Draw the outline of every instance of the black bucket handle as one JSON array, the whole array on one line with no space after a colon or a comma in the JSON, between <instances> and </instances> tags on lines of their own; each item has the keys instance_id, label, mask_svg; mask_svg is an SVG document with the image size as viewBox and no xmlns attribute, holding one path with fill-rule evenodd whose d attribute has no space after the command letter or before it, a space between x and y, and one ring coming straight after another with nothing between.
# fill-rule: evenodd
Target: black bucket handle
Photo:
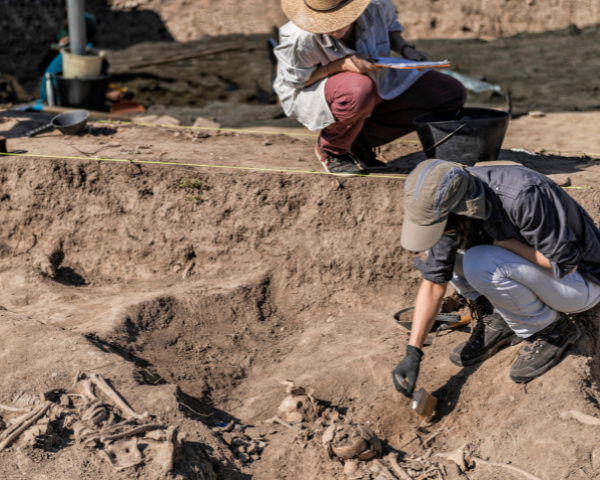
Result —
<instances>
[{"instance_id":1,"label":"black bucket handle","mask_svg":"<svg viewBox=\"0 0 600 480\"><path fill-rule=\"evenodd\" d=\"M457 128L457 129L433 145L425 150L423 152L427 152L441 145L447 141L451 138L457 133L464 128L467 124L466 123L461 125Z\"/></svg>"}]
</instances>

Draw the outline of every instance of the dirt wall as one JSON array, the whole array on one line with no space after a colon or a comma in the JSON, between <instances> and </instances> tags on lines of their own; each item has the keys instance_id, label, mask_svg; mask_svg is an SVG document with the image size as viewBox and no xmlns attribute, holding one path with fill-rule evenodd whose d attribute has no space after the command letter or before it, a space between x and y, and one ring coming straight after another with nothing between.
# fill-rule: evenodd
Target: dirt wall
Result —
<instances>
[{"instance_id":1,"label":"dirt wall","mask_svg":"<svg viewBox=\"0 0 600 480\"><path fill-rule=\"evenodd\" d=\"M17 157L0 158L0 304L6 310L0 310L0 403L6 404L20 391L36 393L70 385L76 371L101 372L139 412L147 411L189 435L172 477L156 476L149 465L116 473L98 452L66 443L52 452L18 443L0 453L0 478L47 478L59 470L61 479L125 480L129 478L195 480L345 479L340 462L330 460L317 435L298 444L298 432L309 432L307 421L291 429L262 422L274 415L285 394L280 381L289 379L315 391L315 397L349 421L370 426L385 443L387 451L406 459L429 455L432 462L440 461L436 454L467 445L477 457L521 468L538 478L598 478L600 430L572 418L573 411L586 421L597 421L598 406L597 309L576 320L587 331L584 341L555 368L527 386L514 384L507 375L519 347L504 350L483 364L461 369L449 363L448 351L469 336L468 330L441 333L424 357L419 384L439 398L434 424L415 430L421 422L391 385L390 371L404 354L407 335L399 331L390 317L393 311L413 303L419 274L411 267L413 255L400 250L398 238L403 218L401 181L390 179L342 179L313 175L292 175L193 170L185 167ZM262 458L243 464L209 428L231 419L266 430L268 443ZM447 461L447 480L477 479L514 480L513 473L479 464L463 475ZM37 272L35 260L61 242L65 257L54 280ZM592 188L568 191L598 220L600 192ZM251 137L224 136L217 139L236 144L241 156L249 154ZM576 160L554 158L552 162L537 160L541 166L567 169ZM371 480L370 463L361 463L356 479ZM596 186L595 166L588 167L588 181ZM124 132L116 132L116 139L125 140ZM77 275L86 283L71 281Z\"/></svg>"},{"instance_id":2,"label":"dirt wall","mask_svg":"<svg viewBox=\"0 0 600 480\"><path fill-rule=\"evenodd\" d=\"M427 2L416 0L394 0L400 14L400 19L407 29L407 36L411 38L494 38L516 34L520 32L537 32L562 28L575 23L579 28L600 23L600 3L595 0L510 0L499 2L495 0L434 0ZM242 2L231 0L217 2L209 0L194 2L187 0L112 0L113 8L128 10L135 8L152 10L160 16L175 39L179 41L194 40L204 34L215 35L233 33L258 33L268 31L272 25L280 25L288 21L281 10L279 0L249 0Z\"/></svg>"}]
</instances>

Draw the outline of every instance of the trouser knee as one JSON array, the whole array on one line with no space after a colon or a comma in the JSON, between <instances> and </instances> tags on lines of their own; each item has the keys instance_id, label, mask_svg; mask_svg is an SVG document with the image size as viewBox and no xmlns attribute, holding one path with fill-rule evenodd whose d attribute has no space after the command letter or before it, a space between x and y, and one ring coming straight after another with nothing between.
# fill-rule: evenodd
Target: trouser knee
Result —
<instances>
[{"instance_id":1,"label":"trouser knee","mask_svg":"<svg viewBox=\"0 0 600 480\"><path fill-rule=\"evenodd\" d=\"M462 261L462 270L467 281L474 289L489 283L490 278L490 274L496 270L496 266L494 262L494 247L487 245L481 245L469 249L464 255Z\"/></svg>"},{"instance_id":2,"label":"trouser knee","mask_svg":"<svg viewBox=\"0 0 600 480\"><path fill-rule=\"evenodd\" d=\"M378 90L374 82L367 75L353 74L344 74L347 80L343 85L339 87L331 105L332 111L338 121L343 121L348 120L360 114L369 114L373 109L379 100Z\"/></svg>"}]
</instances>

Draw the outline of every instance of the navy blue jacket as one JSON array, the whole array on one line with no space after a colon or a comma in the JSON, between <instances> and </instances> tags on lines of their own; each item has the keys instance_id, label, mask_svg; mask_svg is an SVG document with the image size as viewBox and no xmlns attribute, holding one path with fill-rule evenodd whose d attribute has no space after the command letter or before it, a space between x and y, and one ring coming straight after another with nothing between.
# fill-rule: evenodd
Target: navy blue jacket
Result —
<instances>
[{"instance_id":1,"label":"navy blue jacket","mask_svg":"<svg viewBox=\"0 0 600 480\"><path fill-rule=\"evenodd\" d=\"M587 212L558 185L547 177L527 168L518 166L474 167L467 169L484 182L486 197L493 205L491 217L483 223L483 243L491 244L495 240L501 241L513 238L536 249L551 262L555 277L560 279L577 267L580 274L588 280L600 286L600 232ZM459 244L452 234L445 234L429 252L426 261L416 258L415 265L425 279L435 283L444 283L451 280Z\"/></svg>"}]
</instances>

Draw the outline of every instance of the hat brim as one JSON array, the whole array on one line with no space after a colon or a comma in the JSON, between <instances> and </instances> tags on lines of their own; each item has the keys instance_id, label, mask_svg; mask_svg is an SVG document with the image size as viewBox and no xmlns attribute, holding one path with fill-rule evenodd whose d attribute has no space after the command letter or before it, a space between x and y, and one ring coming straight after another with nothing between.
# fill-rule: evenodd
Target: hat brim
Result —
<instances>
[{"instance_id":1,"label":"hat brim","mask_svg":"<svg viewBox=\"0 0 600 480\"><path fill-rule=\"evenodd\" d=\"M319 12L311 9L305 4L304 0L282 0L282 8L287 17L296 25L303 30L311 33L320 34L325 34L334 32L343 28L355 22L369 5L372 0L351 0L336 9L325 12Z\"/></svg>"},{"instance_id":2,"label":"hat brim","mask_svg":"<svg viewBox=\"0 0 600 480\"><path fill-rule=\"evenodd\" d=\"M446 227L447 217L439 222L432 225L427 225L425 226L416 224L410 221L405 218L402 230L401 239L402 247L410 251L419 252L425 251L430 249L439 241L443 234Z\"/></svg>"}]
</instances>

